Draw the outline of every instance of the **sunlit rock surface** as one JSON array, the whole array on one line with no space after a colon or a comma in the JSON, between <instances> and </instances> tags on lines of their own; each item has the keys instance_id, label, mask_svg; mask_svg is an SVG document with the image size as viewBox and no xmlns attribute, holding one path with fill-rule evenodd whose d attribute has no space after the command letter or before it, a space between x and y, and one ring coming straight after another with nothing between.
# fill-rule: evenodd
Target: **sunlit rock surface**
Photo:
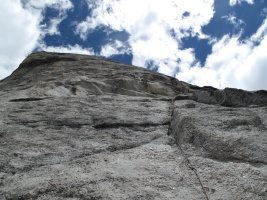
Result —
<instances>
[{"instance_id":1,"label":"sunlit rock surface","mask_svg":"<svg viewBox=\"0 0 267 200\"><path fill-rule=\"evenodd\" d=\"M267 199L267 91L250 92L229 88L222 90L210 87L197 87L167 76L141 68L120 63L105 59L82 55L40 52L29 55L13 74L0 82L0 199L124 199L186 199L235 200L248 199L263 200Z\"/></svg>"}]
</instances>

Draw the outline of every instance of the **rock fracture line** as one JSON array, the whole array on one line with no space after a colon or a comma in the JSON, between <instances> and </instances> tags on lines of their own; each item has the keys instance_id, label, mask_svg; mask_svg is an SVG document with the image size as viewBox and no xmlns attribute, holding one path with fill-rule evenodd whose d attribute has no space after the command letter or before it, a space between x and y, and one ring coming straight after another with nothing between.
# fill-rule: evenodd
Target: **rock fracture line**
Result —
<instances>
[{"instance_id":1,"label":"rock fracture line","mask_svg":"<svg viewBox=\"0 0 267 200\"><path fill-rule=\"evenodd\" d=\"M200 185L201 185L202 190L207 200L211 200L210 199L204 187L199 175L198 174L197 169L193 166L185 152L183 150L180 141L175 140L180 150L182 155L184 158L186 166L194 172L198 180ZM173 97L171 100L171 104L169 108L169 114L170 118L168 130L167 135L171 135L172 133L172 129L171 125L173 120L174 110L174 103L177 98L180 95Z\"/></svg>"}]
</instances>

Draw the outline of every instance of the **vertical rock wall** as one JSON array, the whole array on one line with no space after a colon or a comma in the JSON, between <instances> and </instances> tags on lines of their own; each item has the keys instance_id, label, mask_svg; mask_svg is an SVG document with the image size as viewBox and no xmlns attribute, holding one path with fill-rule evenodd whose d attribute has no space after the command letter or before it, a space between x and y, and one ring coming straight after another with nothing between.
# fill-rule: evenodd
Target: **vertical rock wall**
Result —
<instances>
[{"instance_id":1,"label":"vertical rock wall","mask_svg":"<svg viewBox=\"0 0 267 200\"><path fill-rule=\"evenodd\" d=\"M82 55L39 52L29 56L11 76L0 82L0 199L143 199L208 199L212 200L229 199L255 199L262 200L267 198L267 98L266 91L249 92L235 89L220 90L210 87L197 87L158 73L100 58Z\"/></svg>"}]
</instances>

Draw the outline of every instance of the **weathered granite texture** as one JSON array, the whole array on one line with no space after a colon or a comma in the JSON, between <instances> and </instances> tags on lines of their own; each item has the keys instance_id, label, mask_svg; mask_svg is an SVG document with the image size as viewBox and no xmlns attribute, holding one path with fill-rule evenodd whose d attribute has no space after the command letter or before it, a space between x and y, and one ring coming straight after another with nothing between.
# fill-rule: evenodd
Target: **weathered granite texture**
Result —
<instances>
[{"instance_id":1,"label":"weathered granite texture","mask_svg":"<svg viewBox=\"0 0 267 200\"><path fill-rule=\"evenodd\" d=\"M137 67L131 66L105 59L82 55L40 52L29 55L12 75L0 82L0 199L36 199L40 200L51 199L86 199L90 200L103 199L178 199L242 200L244 199L267 200L267 91L250 92L229 88L222 90L210 87L199 87L188 84L167 76Z\"/></svg>"}]
</instances>

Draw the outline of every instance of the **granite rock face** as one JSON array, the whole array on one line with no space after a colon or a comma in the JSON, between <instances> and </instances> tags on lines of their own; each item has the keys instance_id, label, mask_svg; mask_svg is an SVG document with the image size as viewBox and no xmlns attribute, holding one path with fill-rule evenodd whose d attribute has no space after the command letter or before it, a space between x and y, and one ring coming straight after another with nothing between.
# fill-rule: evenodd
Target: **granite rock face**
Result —
<instances>
[{"instance_id":1,"label":"granite rock face","mask_svg":"<svg viewBox=\"0 0 267 200\"><path fill-rule=\"evenodd\" d=\"M0 82L0 199L63 199L186 199L235 200L248 199L263 200L267 199L267 91L250 92L231 88L220 90L210 87L197 87L170 77L141 68L127 65L102 58L82 55L40 52L29 55L13 74Z\"/></svg>"}]
</instances>

